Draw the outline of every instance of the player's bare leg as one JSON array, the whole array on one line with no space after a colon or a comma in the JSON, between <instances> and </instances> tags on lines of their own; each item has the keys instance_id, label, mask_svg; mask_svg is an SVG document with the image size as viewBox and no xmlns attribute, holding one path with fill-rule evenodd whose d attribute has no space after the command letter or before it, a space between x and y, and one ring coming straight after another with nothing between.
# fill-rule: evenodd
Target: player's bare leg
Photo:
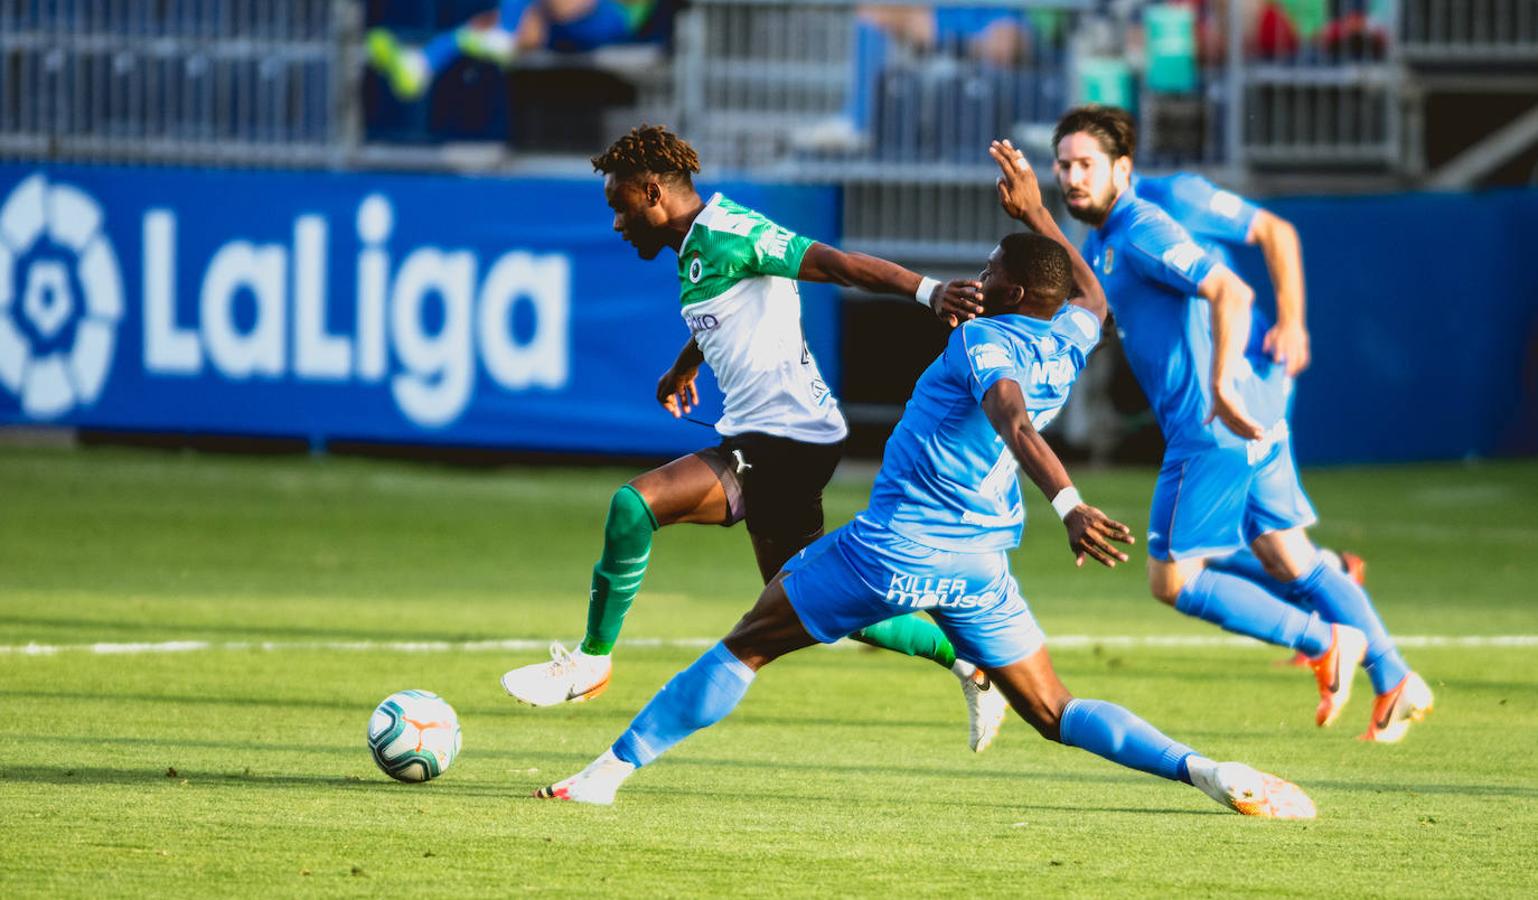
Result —
<instances>
[{"instance_id":1,"label":"player's bare leg","mask_svg":"<svg viewBox=\"0 0 1538 900\"><path fill-rule=\"evenodd\" d=\"M733 521L729 493L717 468L699 454L691 454L647 472L621 487L612 498L606 522L602 554L592 573L586 636L575 653L553 642L550 661L512 669L500 679L504 690L516 699L536 707L593 699L605 690L612 674L611 653L626 614L642 584L651 552L652 535L657 528L680 523L723 524Z\"/></svg>"},{"instance_id":2,"label":"player's bare leg","mask_svg":"<svg viewBox=\"0 0 1538 900\"><path fill-rule=\"evenodd\" d=\"M959 682L968 716L968 747L976 753L984 752L996 738L1007 715L1007 703L999 692L993 689L987 675L969 661L957 659L954 649L943 631L927 618L914 614L887 620L852 634L850 638L873 647L929 659L952 673ZM767 584L794 555L820 538L824 532L820 528L812 533L793 538L778 538L751 532L751 539L759 569Z\"/></svg>"},{"instance_id":3,"label":"player's bare leg","mask_svg":"<svg viewBox=\"0 0 1538 900\"><path fill-rule=\"evenodd\" d=\"M1314 804L1301 789L1287 781L1236 762L1216 762L1171 739L1129 711L1109 702L1074 698L1056 675L1045 647L1017 662L988 671L1020 716L1047 739L1078 747L1119 764L1162 777L1191 784L1219 803L1245 815L1292 819L1310 819L1316 815Z\"/></svg>"},{"instance_id":4,"label":"player's bare leg","mask_svg":"<svg viewBox=\"0 0 1538 900\"><path fill-rule=\"evenodd\" d=\"M750 532L750 539L756 560L763 582L767 585L787 562L800 551L823 536L824 530L819 528L809 534L794 538L783 538Z\"/></svg>"},{"instance_id":5,"label":"player's bare leg","mask_svg":"<svg viewBox=\"0 0 1538 900\"><path fill-rule=\"evenodd\" d=\"M804 629L777 577L766 587L755 604L724 639L674 678L644 707L613 746L576 775L535 791L535 798L558 799L601 805L611 804L619 787L638 767L646 765L686 737L723 719L741 701L758 670L784 654L818 643Z\"/></svg>"},{"instance_id":6,"label":"player's bare leg","mask_svg":"<svg viewBox=\"0 0 1538 900\"><path fill-rule=\"evenodd\" d=\"M1431 709L1434 699L1424 681L1410 669L1398 651L1367 594L1329 560L1323 558L1302 527L1263 533L1251 546L1272 577L1283 583L1292 602L1312 608L1343 632L1347 626L1362 633L1360 657L1350 651L1367 672L1377 695L1365 739L1377 741L1402 739L1410 723L1420 721ZM1312 662L1322 691L1318 722L1326 726L1338 715L1349 693L1349 677L1342 669L1347 660L1324 657ZM1332 678L1346 687L1337 697L1329 698L1325 689Z\"/></svg>"}]
</instances>

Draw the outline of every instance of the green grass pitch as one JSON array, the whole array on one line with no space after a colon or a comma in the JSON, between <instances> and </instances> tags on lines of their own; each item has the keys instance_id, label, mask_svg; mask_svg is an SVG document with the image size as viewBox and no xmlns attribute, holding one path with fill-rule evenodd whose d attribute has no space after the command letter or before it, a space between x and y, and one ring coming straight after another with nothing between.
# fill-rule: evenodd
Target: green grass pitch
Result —
<instances>
[{"instance_id":1,"label":"green grass pitch","mask_svg":"<svg viewBox=\"0 0 1538 900\"><path fill-rule=\"evenodd\" d=\"M578 638L606 499L627 471L524 468L487 471L323 458L247 459L117 451L0 448L0 896L876 895L1061 895L1534 896L1538 880L1538 646L1413 646L1406 654L1437 691L1437 712L1398 747L1357 743L1371 704L1365 684L1336 729L1313 728L1314 691L1308 674L1271 665L1283 654L1261 646L1152 646L1113 641L1116 636L1218 635L1147 598L1138 546L1131 566L1075 571L1051 511L1033 496L1025 544L1013 557L1022 586L1048 634L1103 637L1053 652L1067 685L1079 695L1116 700L1212 756L1244 760L1299 781L1319 803L1315 823L1262 822L1227 813L1198 793L1041 740L1015 718L989 753L969 754L955 681L931 664L863 650L811 649L766 669L736 714L633 778L612 809L526 800L529 790L575 771L610 742L648 697L699 650L673 643L621 645L615 685L596 703L540 711L518 706L499 692L498 675L540 651L399 649L389 643ZM1306 477L1323 519L1316 537L1369 559L1369 586L1396 634L1446 637L1538 634L1538 464L1479 464L1311 471ZM716 638L757 595L755 568L742 530L683 526L660 534L647 584L627 624L627 639ZM438 691L459 709L465 752L445 776L427 785L396 785L374 769L363 739L369 711L386 694L410 686ZM1085 497L1143 531L1151 470L1081 473ZM861 504L869 483L853 478L830 489L829 523L844 522ZM99 653L84 645L197 642L184 652Z\"/></svg>"}]
</instances>

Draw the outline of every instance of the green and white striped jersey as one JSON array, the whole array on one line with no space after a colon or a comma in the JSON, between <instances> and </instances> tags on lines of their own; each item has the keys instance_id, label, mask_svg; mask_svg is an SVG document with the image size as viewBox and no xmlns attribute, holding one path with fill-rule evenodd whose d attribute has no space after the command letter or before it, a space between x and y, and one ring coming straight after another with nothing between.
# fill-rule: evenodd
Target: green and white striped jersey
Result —
<instances>
[{"instance_id":1,"label":"green and white striped jersey","mask_svg":"<svg viewBox=\"0 0 1538 900\"><path fill-rule=\"evenodd\" d=\"M833 443L847 436L847 424L804 341L799 291L795 279L811 240L781 227L761 215L715 193L696 218L679 251L681 313L725 395L724 412L716 427L723 436L758 432L814 443Z\"/></svg>"}]
</instances>

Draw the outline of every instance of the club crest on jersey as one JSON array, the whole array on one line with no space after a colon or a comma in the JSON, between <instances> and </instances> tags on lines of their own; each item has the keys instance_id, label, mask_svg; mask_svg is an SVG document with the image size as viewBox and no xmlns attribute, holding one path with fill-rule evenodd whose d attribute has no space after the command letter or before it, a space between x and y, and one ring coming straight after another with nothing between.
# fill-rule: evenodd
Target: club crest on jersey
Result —
<instances>
[{"instance_id":1,"label":"club crest on jersey","mask_svg":"<svg viewBox=\"0 0 1538 900\"><path fill-rule=\"evenodd\" d=\"M700 257L697 254L690 262L688 270L688 277L690 282L694 284L698 284L702 278L703 272L703 265Z\"/></svg>"},{"instance_id":2,"label":"club crest on jersey","mask_svg":"<svg viewBox=\"0 0 1538 900\"><path fill-rule=\"evenodd\" d=\"M1104 274L1108 275L1112 273L1114 262L1114 248L1107 247L1105 251L1104 256L1104 261L1103 270Z\"/></svg>"}]
</instances>

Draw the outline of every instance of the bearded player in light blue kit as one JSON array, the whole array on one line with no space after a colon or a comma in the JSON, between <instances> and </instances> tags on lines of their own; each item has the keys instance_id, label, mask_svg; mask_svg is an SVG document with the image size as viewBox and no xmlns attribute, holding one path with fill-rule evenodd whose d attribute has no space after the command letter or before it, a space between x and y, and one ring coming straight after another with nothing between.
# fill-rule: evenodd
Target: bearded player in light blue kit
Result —
<instances>
[{"instance_id":1,"label":"bearded player in light blue kit","mask_svg":"<svg viewBox=\"0 0 1538 900\"><path fill-rule=\"evenodd\" d=\"M1232 249L1255 245L1262 254L1275 297L1275 320L1271 322L1260 309L1253 310L1249 352L1253 355L1266 355L1283 369L1287 378L1278 385L1287 392L1289 420L1292 395L1290 381L1307 368L1311 360L1310 341L1306 320L1304 275L1301 243L1295 227L1285 219L1193 172L1178 172L1157 176L1133 175L1132 182L1136 196L1159 207L1185 229L1209 256L1234 271ZM1207 566L1243 576L1286 600L1287 589L1269 574L1260 560L1247 546L1227 556L1210 559ZM1365 585L1366 564L1357 554L1320 547L1319 556L1360 585ZM1308 657L1299 651L1290 662L1294 665L1308 666Z\"/></svg>"},{"instance_id":2,"label":"bearded player in light blue kit","mask_svg":"<svg viewBox=\"0 0 1538 900\"><path fill-rule=\"evenodd\" d=\"M1127 558L1111 542L1132 542L1127 528L1082 501L1059 460L1038 433L1061 409L1088 355L1098 341L1107 303L1095 278L1043 208L1035 179L1022 156L999 142L990 151L1000 166L999 194L1008 209L1038 233L1008 235L992 253L978 282L951 283L976 290L985 315L954 330L943 353L922 375L887 447L868 508L849 524L817 541L788 562L729 635L664 686L611 747L577 775L536 791L538 797L608 805L625 779L694 732L720 721L740 702L759 669L781 656L819 642L827 643L878 622L923 609L935 618L962 656L976 662L1003 692L1014 709L1046 738L1084 749L1131 768L1194 785L1223 805L1249 815L1311 819L1315 806L1297 786L1239 763L1217 763L1172 740L1124 708L1104 701L1073 698L1053 671L1044 640L1009 570L1006 551L1018 544L1025 520L1016 470L1022 466L1063 520L1078 564L1088 556L1110 567Z\"/></svg>"},{"instance_id":3,"label":"bearded player in light blue kit","mask_svg":"<svg viewBox=\"0 0 1538 900\"><path fill-rule=\"evenodd\" d=\"M1320 694L1315 723L1332 725L1347 704L1356 665L1365 667L1377 694L1365 739L1395 742L1432 709L1433 694L1423 679L1409 669L1364 591L1321 556L1304 531L1317 520L1295 469L1286 415L1291 383L1284 368L1250 343L1253 290L1156 206L1140 198L1131 182L1136 135L1130 115L1112 107L1086 106L1068 112L1054 131L1055 170L1070 214L1093 227L1084 248L1106 290L1129 363L1152 406L1167 445L1151 506L1149 530L1149 585L1155 597L1185 613L1238 633L1301 651L1311 658ZM1287 599L1207 563L1249 545Z\"/></svg>"}]
</instances>

